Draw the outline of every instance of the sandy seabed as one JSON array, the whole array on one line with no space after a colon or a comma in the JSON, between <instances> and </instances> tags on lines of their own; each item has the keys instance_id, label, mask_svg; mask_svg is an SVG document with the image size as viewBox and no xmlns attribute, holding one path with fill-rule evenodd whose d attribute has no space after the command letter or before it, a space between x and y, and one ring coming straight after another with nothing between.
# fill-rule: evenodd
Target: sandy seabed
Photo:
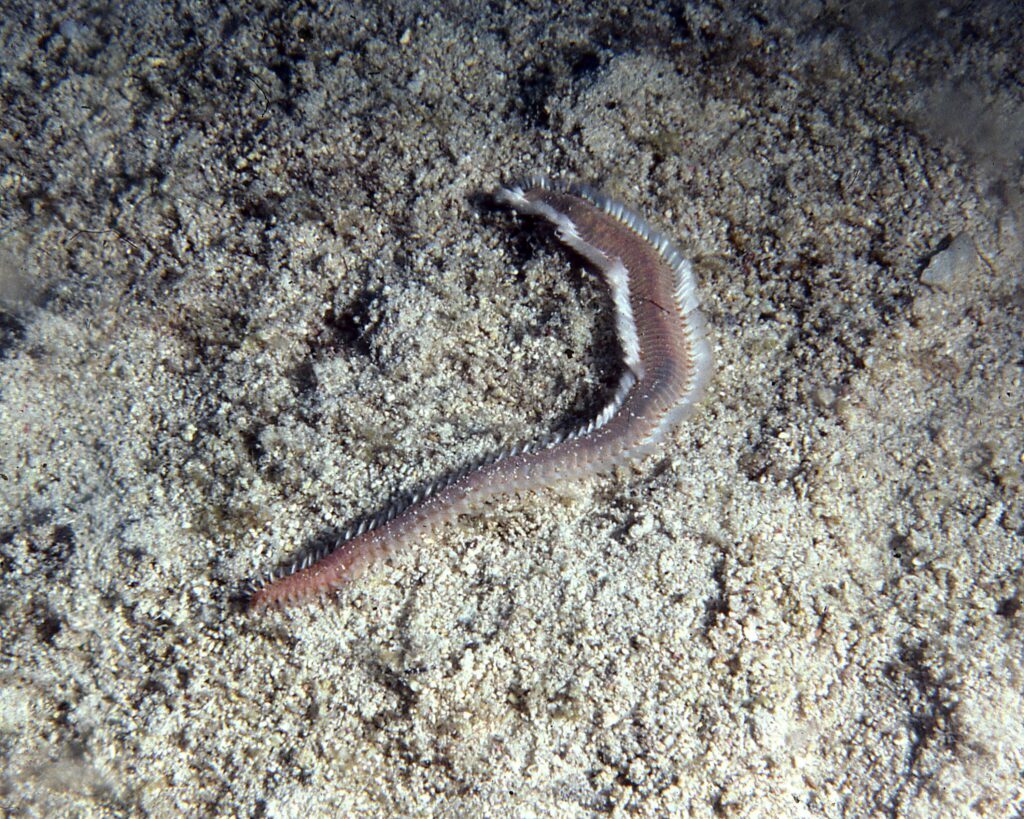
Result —
<instances>
[{"instance_id":1,"label":"sandy seabed","mask_svg":"<svg viewBox=\"0 0 1024 819\"><path fill-rule=\"evenodd\" d=\"M68 5L0 2L0 813L17 816L1020 816L1024 808L1024 195L1024 13L1010 4L920 2L894 13L889 4L773 3L728 12L712 3L416 4ZM716 375L699 411L654 455L614 475L494 503L377 566L324 605L251 615L242 608L244 585L413 488L492 450L583 422L600 407L620 367L606 294L587 267L488 199L496 185L535 170L593 184L648 216L694 259L715 351Z\"/></svg>"}]
</instances>

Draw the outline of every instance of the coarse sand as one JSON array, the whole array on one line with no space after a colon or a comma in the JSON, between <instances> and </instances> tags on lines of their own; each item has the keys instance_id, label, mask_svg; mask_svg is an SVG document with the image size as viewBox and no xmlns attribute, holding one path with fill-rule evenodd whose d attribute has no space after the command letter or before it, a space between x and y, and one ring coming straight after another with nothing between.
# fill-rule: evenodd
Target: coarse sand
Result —
<instances>
[{"instance_id":1,"label":"coarse sand","mask_svg":"<svg viewBox=\"0 0 1024 819\"><path fill-rule=\"evenodd\" d=\"M769 2L726 11L714 3L194 4L0 4L0 814L16 816L521 817L658 816L849 817L1021 816L1024 811L1024 15L1019 4ZM243 609L245 585L413 488L492 450L586 421L620 375L607 294L587 266L488 198L495 186L532 171L593 184L649 217L694 259L715 351L716 373L700 409L655 455L606 477L494 503L380 564L324 605L252 614Z\"/></svg>"}]
</instances>

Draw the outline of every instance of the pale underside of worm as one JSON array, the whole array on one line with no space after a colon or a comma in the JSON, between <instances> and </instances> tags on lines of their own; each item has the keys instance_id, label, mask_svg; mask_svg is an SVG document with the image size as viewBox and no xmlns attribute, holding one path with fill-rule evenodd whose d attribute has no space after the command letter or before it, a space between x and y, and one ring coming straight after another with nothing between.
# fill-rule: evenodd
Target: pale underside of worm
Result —
<instances>
[{"instance_id":1,"label":"pale underside of worm","mask_svg":"<svg viewBox=\"0 0 1024 819\"><path fill-rule=\"evenodd\" d=\"M542 218L553 224L559 239L599 269L610 289L624 369L610 402L588 423L570 433L553 435L499 454L443 478L345 532L333 547L312 553L262 580L251 594L250 607L286 606L318 599L357 577L364 569L394 551L423 538L430 530L499 496L535 490L566 479L580 478L607 470L649 452L694 408L711 374L712 358L691 265L668 239L630 209L582 184L563 186L539 175L498 190L494 198L524 214Z\"/></svg>"}]
</instances>

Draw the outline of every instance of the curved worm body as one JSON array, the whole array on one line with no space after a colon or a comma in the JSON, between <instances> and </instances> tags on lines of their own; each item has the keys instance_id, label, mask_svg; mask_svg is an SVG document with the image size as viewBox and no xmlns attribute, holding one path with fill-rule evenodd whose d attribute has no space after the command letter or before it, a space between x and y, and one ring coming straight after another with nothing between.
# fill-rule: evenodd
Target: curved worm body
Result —
<instances>
[{"instance_id":1,"label":"curved worm body","mask_svg":"<svg viewBox=\"0 0 1024 819\"><path fill-rule=\"evenodd\" d=\"M334 591L387 554L425 535L428 531L498 495L521 492L603 471L650 451L692 408L703 392L713 365L691 265L666 237L625 206L585 186L562 187L539 175L496 192L497 200L525 214L541 217L554 225L559 239L599 268L610 287L625 370L612 399L591 422L574 431L510 450L445 478L345 533L336 545L275 573L251 594L251 608L302 603Z\"/></svg>"}]
</instances>

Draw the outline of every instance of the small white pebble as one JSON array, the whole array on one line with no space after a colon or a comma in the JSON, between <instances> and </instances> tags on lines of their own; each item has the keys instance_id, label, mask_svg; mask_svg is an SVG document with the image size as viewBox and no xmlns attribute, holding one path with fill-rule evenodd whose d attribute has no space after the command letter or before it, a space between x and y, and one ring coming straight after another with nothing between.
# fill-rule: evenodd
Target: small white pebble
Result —
<instances>
[{"instance_id":1,"label":"small white pebble","mask_svg":"<svg viewBox=\"0 0 1024 819\"><path fill-rule=\"evenodd\" d=\"M973 242L967 234L961 234L944 250L935 255L921 275L921 281L926 285L945 292L961 289L968 284L970 277L977 271L979 258Z\"/></svg>"}]
</instances>

